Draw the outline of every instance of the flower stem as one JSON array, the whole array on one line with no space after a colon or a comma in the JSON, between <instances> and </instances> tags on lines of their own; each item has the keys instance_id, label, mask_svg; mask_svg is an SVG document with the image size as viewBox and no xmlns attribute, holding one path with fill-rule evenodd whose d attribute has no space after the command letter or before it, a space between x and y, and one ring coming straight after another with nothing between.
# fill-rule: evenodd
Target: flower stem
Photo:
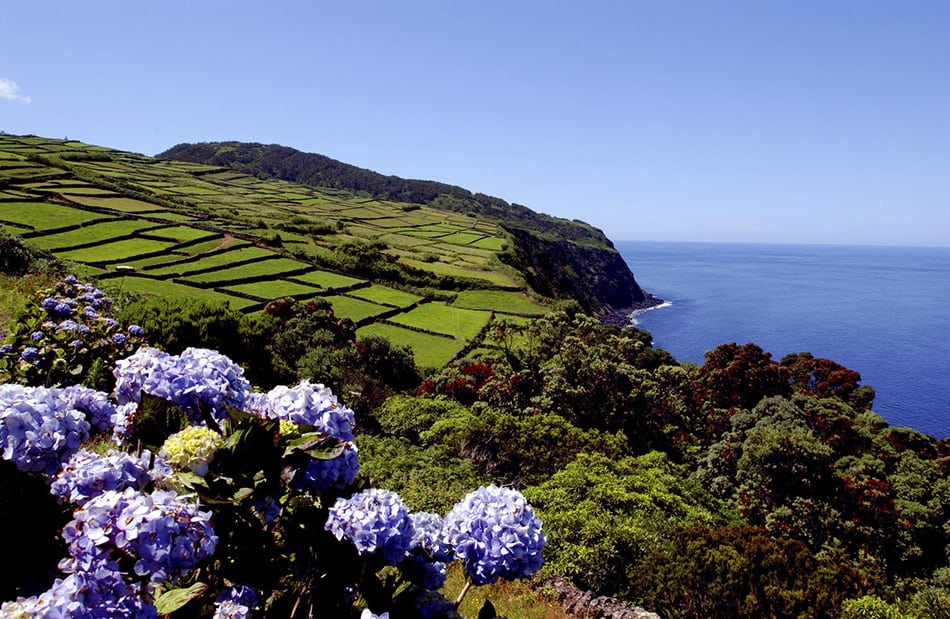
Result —
<instances>
[{"instance_id":1,"label":"flower stem","mask_svg":"<svg viewBox=\"0 0 950 619\"><path fill-rule=\"evenodd\" d=\"M455 609L457 610L463 600L469 589L472 585L472 583L469 579L465 584L458 597L455 603Z\"/></svg>"}]
</instances>

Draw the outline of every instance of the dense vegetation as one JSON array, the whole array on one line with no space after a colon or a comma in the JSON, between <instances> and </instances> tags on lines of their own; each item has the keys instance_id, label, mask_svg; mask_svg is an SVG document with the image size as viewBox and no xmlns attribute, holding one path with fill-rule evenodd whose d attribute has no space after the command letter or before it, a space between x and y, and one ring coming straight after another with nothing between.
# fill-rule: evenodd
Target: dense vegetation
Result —
<instances>
[{"instance_id":1,"label":"dense vegetation","mask_svg":"<svg viewBox=\"0 0 950 619\"><path fill-rule=\"evenodd\" d=\"M637 284L625 263L602 232L580 221L552 217L504 200L435 181L406 179L381 174L337 161L323 155L302 152L285 146L254 143L222 142L218 143L180 144L158 155L159 158L228 167L262 178L275 178L311 186L350 190L367 194L375 198L429 206L433 208L483 217L497 223L513 236L512 249L502 254L503 260L525 274L528 282L537 292L546 296L578 300L587 310L602 310L606 308L626 308L647 301L647 297Z\"/></svg>"}]
</instances>

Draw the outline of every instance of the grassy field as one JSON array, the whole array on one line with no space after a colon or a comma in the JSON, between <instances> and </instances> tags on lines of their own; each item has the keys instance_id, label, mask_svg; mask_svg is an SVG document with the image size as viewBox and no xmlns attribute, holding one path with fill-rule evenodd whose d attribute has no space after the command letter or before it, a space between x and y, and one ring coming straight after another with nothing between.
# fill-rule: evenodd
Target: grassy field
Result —
<instances>
[{"instance_id":1,"label":"grassy field","mask_svg":"<svg viewBox=\"0 0 950 619\"><path fill-rule=\"evenodd\" d=\"M490 319L491 313L487 311L465 309L449 306L442 303L434 302L420 305L405 313L399 314L389 319L392 322L450 336L456 339L465 341L474 338Z\"/></svg>"},{"instance_id":2,"label":"grassy field","mask_svg":"<svg viewBox=\"0 0 950 619\"><path fill-rule=\"evenodd\" d=\"M517 315L534 316L542 315L548 311L546 307L533 301L520 292L488 290L466 290L459 293L453 303L455 307L474 309L493 310L500 313L508 313Z\"/></svg>"},{"instance_id":3,"label":"grassy field","mask_svg":"<svg viewBox=\"0 0 950 619\"><path fill-rule=\"evenodd\" d=\"M497 256L511 239L497 224L476 217L419 206L355 196L344 190L310 188L281 181L265 181L229 169L190 163L154 160L144 156L75 142L0 134L0 225L15 233L27 234L28 242L74 262L77 273L100 274L109 285L121 285L135 292L226 301L246 311L256 311L264 301L287 295L326 295L338 314L366 324L359 331L384 333L396 343L412 346L422 367L438 367L462 349L488 322L491 312L539 315L544 309L517 291L527 289L522 277L502 266ZM406 268L409 280L376 281L341 270L338 249L351 242L369 243L397 265L433 274L431 281ZM69 159L27 160L32 154L60 157L66 153L96 155ZM428 297L451 298L462 289L452 307L440 302L416 304ZM134 267L139 275L116 276L116 264ZM430 289L429 281L445 282L446 290ZM440 334L419 333L396 323ZM290 259L281 244L300 259ZM200 222L207 230L187 225Z\"/></svg>"},{"instance_id":4,"label":"grassy field","mask_svg":"<svg viewBox=\"0 0 950 619\"><path fill-rule=\"evenodd\" d=\"M0 221L8 222L38 230L48 230L100 220L107 219L104 215L67 207L57 204L38 202L0 202Z\"/></svg>"},{"instance_id":5,"label":"grassy field","mask_svg":"<svg viewBox=\"0 0 950 619\"><path fill-rule=\"evenodd\" d=\"M388 339L393 342L410 346L414 352L417 365L422 368L437 368L445 365L464 347L465 343L452 338L442 337L414 331L385 323L375 323L358 329L357 333L358 337L364 337L370 335L380 336Z\"/></svg>"}]
</instances>

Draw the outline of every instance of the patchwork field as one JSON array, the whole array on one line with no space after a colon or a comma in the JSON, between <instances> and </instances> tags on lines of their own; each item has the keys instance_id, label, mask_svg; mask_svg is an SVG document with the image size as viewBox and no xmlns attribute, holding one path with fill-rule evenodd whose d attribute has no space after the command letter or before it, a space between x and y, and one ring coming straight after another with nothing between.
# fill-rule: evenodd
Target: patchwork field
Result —
<instances>
[{"instance_id":1,"label":"patchwork field","mask_svg":"<svg viewBox=\"0 0 950 619\"><path fill-rule=\"evenodd\" d=\"M264 181L227 168L161 160L76 142L0 135L0 226L63 259L84 265L84 273L95 273L102 286L123 292L224 302L245 312L259 311L269 300L289 296L302 300L319 297L328 300L337 315L355 321L360 335L380 335L413 348L420 367L439 367L467 348L494 316L535 316L545 312L544 304L527 298L525 281L516 273L502 266L497 256L510 243L506 232L490 221L422 206L357 197L346 191L310 188L282 181ZM348 252L362 245L372 249L353 261Z\"/></svg>"}]
</instances>

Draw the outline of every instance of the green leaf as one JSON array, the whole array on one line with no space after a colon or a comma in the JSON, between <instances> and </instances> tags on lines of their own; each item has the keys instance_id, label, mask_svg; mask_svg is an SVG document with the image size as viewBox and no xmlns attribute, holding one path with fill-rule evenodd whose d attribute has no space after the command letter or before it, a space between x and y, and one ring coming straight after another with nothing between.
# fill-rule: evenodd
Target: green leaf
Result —
<instances>
[{"instance_id":1,"label":"green leaf","mask_svg":"<svg viewBox=\"0 0 950 619\"><path fill-rule=\"evenodd\" d=\"M300 437L289 442L284 454L285 458L295 453L302 452L315 459L329 460L337 457L342 454L345 448L345 443L342 439L331 437L327 437L315 432L305 434Z\"/></svg>"},{"instance_id":2,"label":"green leaf","mask_svg":"<svg viewBox=\"0 0 950 619\"><path fill-rule=\"evenodd\" d=\"M207 589L209 585L199 582L187 588L180 588L174 589L164 592L156 598L155 605L159 615L166 615L174 612L178 610L194 599L203 594Z\"/></svg>"},{"instance_id":3,"label":"green leaf","mask_svg":"<svg viewBox=\"0 0 950 619\"><path fill-rule=\"evenodd\" d=\"M156 453L169 436L182 430L190 425L187 415L183 410L174 404L162 398L142 392L141 400L136 411L132 417L132 426L130 438L133 444L138 441Z\"/></svg>"}]
</instances>

